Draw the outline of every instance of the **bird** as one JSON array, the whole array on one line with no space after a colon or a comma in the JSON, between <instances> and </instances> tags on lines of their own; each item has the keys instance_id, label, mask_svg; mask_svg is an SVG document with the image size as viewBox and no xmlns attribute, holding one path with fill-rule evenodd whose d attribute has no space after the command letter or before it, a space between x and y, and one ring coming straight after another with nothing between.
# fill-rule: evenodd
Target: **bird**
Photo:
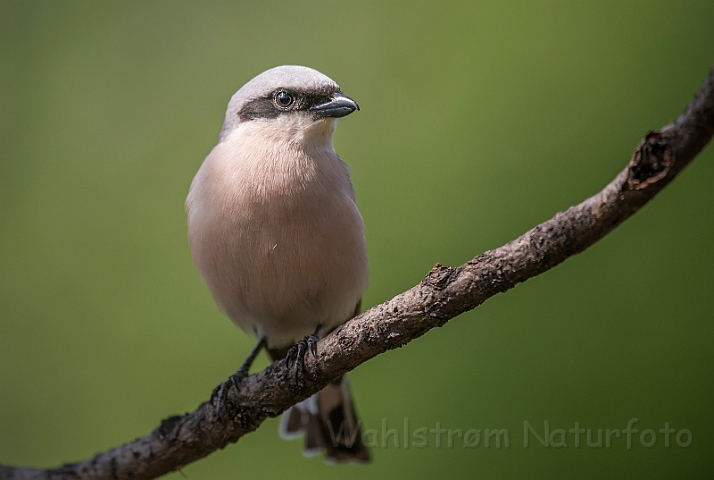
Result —
<instances>
[{"instance_id":1,"label":"bird","mask_svg":"<svg viewBox=\"0 0 714 480\"><path fill-rule=\"evenodd\" d=\"M242 330L257 337L257 343L237 372L221 386L221 391L244 380L257 353L265 348L272 361L316 351L318 339L358 314L369 279L368 261L364 221L357 207L349 167L334 151L333 136L338 119L359 110L358 103L343 93L336 82L310 67L287 65L270 68L246 83L230 98L218 142L201 165L190 186L186 202L190 248L199 276L205 281L218 307ZM370 455L364 443L346 375L284 413L279 427L282 438L305 437L305 456L325 453L326 462L370 462ZM219 419L222 399L218 400Z\"/></svg>"}]
</instances>

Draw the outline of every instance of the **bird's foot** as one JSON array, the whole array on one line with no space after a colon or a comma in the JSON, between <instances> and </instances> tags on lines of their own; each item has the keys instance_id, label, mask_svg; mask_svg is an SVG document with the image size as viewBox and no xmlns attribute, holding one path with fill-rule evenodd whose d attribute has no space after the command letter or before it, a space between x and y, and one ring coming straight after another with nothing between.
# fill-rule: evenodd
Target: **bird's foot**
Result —
<instances>
[{"instance_id":1,"label":"bird's foot","mask_svg":"<svg viewBox=\"0 0 714 480\"><path fill-rule=\"evenodd\" d=\"M217 415L220 421L222 418L222 412L228 406L227 395L231 387L238 388L242 381L248 377L248 372L241 369L230 376L227 380L223 382L213 390L211 397L211 404L217 397Z\"/></svg>"},{"instance_id":2,"label":"bird's foot","mask_svg":"<svg viewBox=\"0 0 714 480\"><path fill-rule=\"evenodd\" d=\"M288 363L293 365L296 383L299 383L299 374L306 371L305 359L308 352L315 358L317 355L317 346L319 339L318 334L312 334L307 336L289 349L286 358Z\"/></svg>"},{"instance_id":3,"label":"bird's foot","mask_svg":"<svg viewBox=\"0 0 714 480\"><path fill-rule=\"evenodd\" d=\"M248 375L252 364L259 353L266 344L266 340L264 336L260 336L256 344L242 364L236 373L232 375L212 392L211 403L216 396L218 398L217 415L220 421L223 408L227 406L227 394L229 389L233 386L237 388Z\"/></svg>"}]
</instances>

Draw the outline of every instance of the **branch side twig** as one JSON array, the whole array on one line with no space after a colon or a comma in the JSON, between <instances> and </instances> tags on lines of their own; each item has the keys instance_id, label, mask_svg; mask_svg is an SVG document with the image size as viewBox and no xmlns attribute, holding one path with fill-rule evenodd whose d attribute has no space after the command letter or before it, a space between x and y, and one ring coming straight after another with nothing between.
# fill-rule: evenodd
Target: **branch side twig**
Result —
<instances>
[{"instance_id":1,"label":"branch side twig","mask_svg":"<svg viewBox=\"0 0 714 480\"><path fill-rule=\"evenodd\" d=\"M226 414L232 421L218 421L215 407L210 401L200 404L194 412L167 418L151 433L119 447L95 455L92 459L48 470L0 466L0 480L152 479L180 468L232 443L257 428L266 418L275 416L324 387L327 383L387 350L400 347L460 314L475 308L489 298L550 269L597 242L649 201L681 172L706 146L714 134L714 67L692 101L674 123L647 134L636 150L627 167L599 193L544 222L504 246L484 253L458 267L435 266L418 285L384 303L374 307L343 325L318 343L318 357L306 356L306 371L312 373L295 380L295 371L282 360L245 379L238 389L230 389Z\"/></svg>"}]
</instances>

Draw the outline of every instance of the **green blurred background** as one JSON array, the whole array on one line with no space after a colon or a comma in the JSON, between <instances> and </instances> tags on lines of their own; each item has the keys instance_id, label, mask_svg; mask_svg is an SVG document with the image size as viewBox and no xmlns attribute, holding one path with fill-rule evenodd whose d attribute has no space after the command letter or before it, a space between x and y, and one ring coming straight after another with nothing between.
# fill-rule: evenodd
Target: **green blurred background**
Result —
<instances>
[{"instance_id":1,"label":"green blurred background","mask_svg":"<svg viewBox=\"0 0 714 480\"><path fill-rule=\"evenodd\" d=\"M714 65L714 1L594 2L191 2L150 2L0 2L0 463L47 467L81 459L150 432L164 416L193 410L240 362L254 343L220 314L195 272L187 244L183 202L194 173L216 141L228 99L247 79L277 64L305 64L326 73L361 104L362 111L340 122L335 149L350 164L368 234L372 279L363 305L370 307L416 284L434 263L456 265L505 242L601 189L624 166L644 133L676 118ZM591 249L399 350L381 356L356 369L350 377L365 429L409 428L508 429L511 446L464 448L461 440L437 447L432 434L428 448L375 448L370 467L331 466L301 456L301 442L281 442L275 420L269 420L254 434L182 470L189 479L278 478L464 478L669 478L714 476L714 438L713 213L714 150L710 146L672 185L643 210ZM524 420L542 434L544 420L555 428L623 429L631 418L640 419L634 428L691 430L691 446L665 445L662 432L653 448L615 438L610 448L575 447L570 433L563 449L523 443Z\"/></svg>"}]
</instances>

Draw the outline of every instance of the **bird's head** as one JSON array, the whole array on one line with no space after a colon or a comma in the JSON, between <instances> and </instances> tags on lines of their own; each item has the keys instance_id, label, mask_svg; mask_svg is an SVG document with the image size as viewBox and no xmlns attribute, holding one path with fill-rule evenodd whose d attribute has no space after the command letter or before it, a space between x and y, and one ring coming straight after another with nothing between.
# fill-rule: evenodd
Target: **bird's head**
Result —
<instances>
[{"instance_id":1,"label":"bird's head","mask_svg":"<svg viewBox=\"0 0 714 480\"><path fill-rule=\"evenodd\" d=\"M248 82L234 94L229 103L219 141L225 141L234 131L243 130L246 134L263 136L268 139L295 144L331 142L337 118L343 117L359 109L356 102L342 93L339 87L332 79L313 69L301 66L279 66L263 72Z\"/></svg>"}]
</instances>

